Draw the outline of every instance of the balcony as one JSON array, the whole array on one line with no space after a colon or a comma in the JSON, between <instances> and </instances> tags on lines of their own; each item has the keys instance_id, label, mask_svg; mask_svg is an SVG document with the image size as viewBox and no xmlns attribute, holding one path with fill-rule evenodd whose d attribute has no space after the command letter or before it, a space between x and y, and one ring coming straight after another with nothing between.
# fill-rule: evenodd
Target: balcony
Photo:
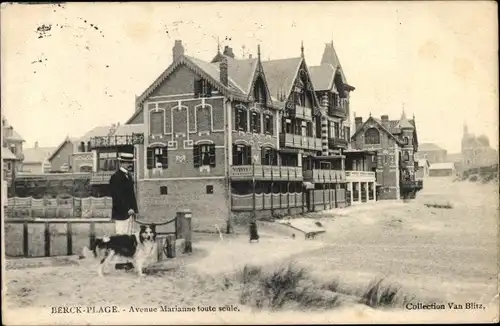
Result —
<instances>
[{"instance_id":1,"label":"balcony","mask_svg":"<svg viewBox=\"0 0 500 326\"><path fill-rule=\"evenodd\" d=\"M294 116L301 119L312 121L312 109L306 107L295 105L295 112Z\"/></svg>"},{"instance_id":2,"label":"balcony","mask_svg":"<svg viewBox=\"0 0 500 326\"><path fill-rule=\"evenodd\" d=\"M335 137L336 138L330 138L328 139L329 147L334 148L347 148L348 144L348 141L344 139Z\"/></svg>"},{"instance_id":3,"label":"balcony","mask_svg":"<svg viewBox=\"0 0 500 326\"><path fill-rule=\"evenodd\" d=\"M330 107L328 111L328 113L330 116L342 118L346 118L346 112L343 108L339 107Z\"/></svg>"},{"instance_id":4,"label":"balcony","mask_svg":"<svg viewBox=\"0 0 500 326\"><path fill-rule=\"evenodd\" d=\"M349 182L374 182L376 181L375 172L367 171L345 171L346 177L346 181Z\"/></svg>"},{"instance_id":5,"label":"balcony","mask_svg":"<svg viewBox=\"0 0 500 326\"><path fill-rule=\"evenodd\" d=\"M96 172L92 172L90 182L90 184L108 184L109 182L109 180L112 174L116 172L117 171L100 171Z\"/></svg>"},{"instance_id":6,"label":"balcony","mask_svg":"<svg viewBox=\"0 0 500 326\"><path fill-rule=\"evenodd\" d=\"M237 181L239 180L243 180L247 181L252 180L271 181L303 181L302 167L276 166L254 165L233 165L230 170L231 176L231 180Z\"/></svg>"},{"instance_id":7,"label":"balcony","mask_svg":"<svg viewBox=\"0 0 500 326\"><path fill-rule=\"evenodd\" d=\"M290 147L304 149L320 151L322 148L322 143L320 138L301 136L303 135L298 135L286 133L280 135L280 147Z\"/></svg>"},{"instance_id":8,"label":"balcony","mask_svg":"<svg viewBox=\"0 0 500 326\"><path fill-rule=\"evenodd\" d=\"M120 146L143 144L144 142L144 134L135 134L135 133L131 135L100 136L96 137L91 137L90 142L90 150L100 148L112 148Z\"/></svg>"},{"instance_id":9,"label":"balcony","mask_svg":"<svg viewBox=\"0 0 500 326\"><path fill-rule=\"evenodd\" d=\"M315 183L341 183L346 181L346 175L345 171L339 170L330 170L315 169L311 170L306 170L304 173L304 180L309 181Z\"/></svg>"}]
</instances>

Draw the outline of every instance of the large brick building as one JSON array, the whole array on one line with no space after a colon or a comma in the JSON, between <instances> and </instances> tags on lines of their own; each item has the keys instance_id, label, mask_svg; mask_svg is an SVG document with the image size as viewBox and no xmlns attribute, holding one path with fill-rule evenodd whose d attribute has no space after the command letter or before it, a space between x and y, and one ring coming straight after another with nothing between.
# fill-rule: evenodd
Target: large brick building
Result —
<instances>
[{"instance_id":1,"label":"large brick building","mask_svg":"<svg viewBox=\"0 0 500 326\"><path fill-rule=\"evenodd\" d=\"M376 179L379 186L379 196L383 199L400 199L402 194L406 194L407 190L411 191L415 184L415 172L418 167L414 155L418 150L418 139L415 118L409 120L403 110L401 118L397 120L389 120L388 115L382 115L380 119L370 116L364 123L362 117L355 117L355 131L352 137L352 146L357 149L371 150L377 152L376 159L368 163L368 169L376 172Z\"/></svg>"},{"instance_id":2,"label":"large brick building","mask_svg":"<svg viewBox=\"0 0 500 326\"><path fill-rule=\"evenodd\" d=\"M488 137L484 135L477 136L469 132L468 127L465 123L463 129L463 135L461 143L461 157L462 161L461 168L464 171L471 169L482 167L487 167L498 163L498 152L490 146Z\"/></svg>"},{"instance_id":3,"label":"large brick building","mask_svg":"<svg viewBox=\"0 0 500 326\"><path fill-rule=\"evenodd\" d=\"M170 218L181 208L190 208L196 218L193 222L195 228L213 229L215 224L223 226L229 221L269 215L286 214L345 206L353 199L362 202L375 199L375 192L368 192L368 187L352 196L347 196L345 183L358 179L374 189L376 176L370 171L356 171L346 176L345 165L348 159L351 167L361 170L365 167L358 163L370 154L363 151L349 151L349 94L354 88L347 83L332 43L326 45L321 64L313 67L307 66L302 46L300 57L262 62L259 47L257 58L236 59L230 46L218 52L210 62L186 55L181 41L176 41L173 50L173 63L136 99L136 110L126 125L143 127L144 138L124 142L135 147L136 159L135 167L141 218L158 221ZM95 137L91 146L98 156L103 152L102 137ZM116 141L109 149L116 153Z\"/></svg>"}]
</instances>

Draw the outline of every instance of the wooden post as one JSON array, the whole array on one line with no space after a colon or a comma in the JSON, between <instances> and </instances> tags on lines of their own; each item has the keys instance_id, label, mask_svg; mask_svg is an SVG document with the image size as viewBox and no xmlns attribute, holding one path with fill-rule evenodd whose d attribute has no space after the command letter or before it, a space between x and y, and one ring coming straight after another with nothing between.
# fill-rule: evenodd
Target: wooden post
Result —
<instances>
[{"instance_id":1,"label":"wooden post","mask_svg":"<svg viewBox=\"0 0 500 326\"><path fill-rule=\"evenodd\" d=\"M325 185L326 179L325 181L325 176L323 173L323 182L322 186L323 190L323 200L324 210L326 210L326 205L325 190Z\"/></svg>"},{"instance_id":2,"label":"wooden post","mask_svg":"<svg viewBox=\"0 0 500 326\"><path fill-rule=\"evenodd\" d=\"M288 168L287 173L287 209L288 215L291 215L290 202L290 172Z\"/></svg>"},{"instance_id":3,"label":"wooden post","mask_svg":"<svg viewBox=\"0 0 500 326\"><path fill-rule=\"evenodd\" d=\"M66 223L67 227L67 255L69 256L73 255L73 251L72 246L73 248L72 233L72 226L71 222L68 222Z\"/></svg>"},{"instance_id":4,"label":"wooden post","mask_svg":"<svg viewBox=\"0 0 500 326\"><path fill-rule=\"evenodd\" d=\"M157 256L157 262L163 261L164 254L165 238L166 237L159 236L156 238Z\"/></svg>"},{"instance_id":5,"label":"wooden post","mask_svg":"<svg viewBox=\"0 0 500 326\"><path fill-rule=\"evenodd\" d=\"M192 229L191 220L192 216L191 211L190 209L184 209L177 212L177 219L182 222L180 222L179 226L180 228L179 233L180 233L179 237L185 239L184 253L191 253L192 251L192 245L191 241L192 237Z\"/></svg>"},{"instance_id":6,"label":"wooden post","mask_svg":"<svg viewBox=\"0 0 500 326\"><path fill-rule=\"evenodd\" d=\"M338 206L337 194L338 184L337 174L335 174L335 179L334 196L334 203L336 209Z\"/></svg>"},{"instance_id":7,"label":"wooden post","mask_svg":"<svg viewBox=\"0 0 500 326\"><path fill-rule=\"evenodd\" d=\"M166 246L167 250L166 255L167 258L175 258L176 254L176 240L174 235L170 235L169 233L166 238Z\"/></svg>"},{"instance_id":8,"label":"wooden post","mask_svg":"<svg viewBox=\"0 0 500 326\"><path fill-rule=\"evenodd\" d=\"M25 221L23 224L23 251L24 257L28 257L29 255L29 242L28 235L29 237L28 228L28 223Z\"/></svg>"},{"instance_id":9,"label":"wooden post","mask_svg":"<svg viewBox=\"0 0 500 326\"><path fill-rule=\"evenodd\" d=\"M45 222L44 225L45 226L44 231L44 247L45 257L50 257L50 226L48 222Z\"/></svg>"},{"instance_id":10,"label":"wooden post","mask_svg":"<svg viewBox=\"0 0 500 326\"><path fill-rule=\"evenodd\" d=\"M274 191L274 181L273 166L271 166L271 192L270 190L271 196L271 217L275 216L274 215L273 199Z\"/></svg>"},{"instance_id":11,"label":"wooden post","mask_svg":"<svg viewBox=\"0 0 500 326\"><path fill-rule=\"evenodd\" d=\"M95 225L92 221L90 224L89 241L89 248L92 248L93 244L94 246L95 238Z\"/></svg>"}]
</instances>

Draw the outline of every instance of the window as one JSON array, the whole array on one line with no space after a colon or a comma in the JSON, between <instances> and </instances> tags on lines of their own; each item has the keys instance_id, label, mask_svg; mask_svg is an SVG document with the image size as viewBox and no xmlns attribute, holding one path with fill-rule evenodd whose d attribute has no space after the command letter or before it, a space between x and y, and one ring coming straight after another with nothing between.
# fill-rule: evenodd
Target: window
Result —
<instances>
[{"instance_id":1,"label":"window","mask_svg":"<svg viewBox=\"0 0 500 326\"><path fill-rule=\"evenodd\" d=\"M162 195L166 195L168 194L168 190L167 186L161 186L160 189L160 194Z\"/></svg>"},{"instance_id":2,"label":"window","mask_svg":"<svg viewBox=\"0 0 500 326\"><path fill-rule=\"evenodd\" d=\"M89 152L90 152L92 147L91 146L91 142L90 139L87 143L87 148L85 149Z\"/></svg>"},{"instance_id":3,"label":"window","mask_svg":"<svg viewBox=\"0 0 500 326\"><path fill-rule=\"evenodd\" d=\"M406 135L404 138L403 136L403 143L406 145L410 144L409 143L409 139Z\"/></svg>"},{"instance_id":4,"label":"window","mask_svg":"<svg viewBox=\"0 0 500 326\"><path fill-rule=\"evenodd\" d=\"M214 193L214 189L213 185L207 185L206 188L206 193L208 194L212 194Z\"/></svg>"},{"instance_id":5,"label":"window","mask_svg":"<svg viewBox=\"0 0 500 326\"><path fill-rule=\"evenodd\" d=\"M159 168L163 169L167 169L168 167L168 150L167 146L158 146L154 147L151 147L147 149L147 169Z\"/></svg>"},{"instance_id":6,"label":"window","mask_svg":"<svg viewBox=\"0 0 500 326\"><path fill-rule=\"evenodd\" d=\"M99 170L102 171L114 171L118 169L117 153L113 152L109 153L99 153Z\"/></svg>"},{"instance_id":7,"label":"window","mask_svg":"<svg viewBox=\"0 0 500 326\"><path fill-rule=\"evenodd\" d=\"M334 124L334 137L336 138L340 138L340 130L339 123L337 122L332 123Z\"/></svg>"},{"instance_id":8,"label":"window","mask_svg":"<svg viewBox=\"0 0 500 326\"><path fill-rule=\"evenodd\" d=\"M263 147L261 150L261 165L277 165L277 153L275 149L268 147Z\"/></svg>"},{"instance_id":9,"label":"window","mask_svg":"<svg viewBox=\"0 0 500 326\"><path fill-rule=\"evenodd\" d=\"M242 108L236 108L235 117L235 130L240 131L247 131L247 116L248 112L246 109Z\"/></svg>"},{"instance_id":10,"label":"window","mask_svg":"<svg viewBox=\"0 0 500 326\"><path fill-rule=\"evenodd\" d=\"M194 167L207 166L216 167L215 146L214 144L204 144L202 145L195 145L193 148L193 157Z\"/></svg>"},{"instance_id":11,"label":"window","mask_svg":"<svg viewBox=\"0 0 500 326\"><path fill-rule=\"evenodd\" d=\"M80 172L92 172L92 167L90 166L84 165L86 166L80 166L79 171Z\"/></svg>"},{"instance_id":12,"label":"window","mask_svg":"<svg viewBox=\"0 0 500 326\"><path fill-rule=\"evenodd\" d=\"M266 102L266 98L265 89L264 83L261 77L258 77L258 78L255 83L254 90L254 98L255 102L260 103L262 104Z\"/></svg>"},{"instance_id":13,"label":"window","mask_svg":"<svg viewBox=\"0 0 500 326\"><path fill-rule=\"evenodd\" d=\"M345 140L350 141L350 127L345 127Z\"/></svg>"},{"instance_id":14,"label":"window","mask_svg":"<svg viewBox=\"0 0 500 326\"><path fill-rule=\"evenodd\" d=\"M313 137L313 129L312 122L308 122L310 121L306 122L306 135L309 137Z\"/></svg>"},{"instance_id":15,"label":"window","mask_svg":"<svg viewBox=\"0 0 500 326\"><path fill-rule=\"evenodd\" d=\"M79 148L79 152L85 152L85 142L82 141L80 144Z\"/></svg>"},{"instance_id":16,"label":"window","mask_svg":"<svg viewBox=\"0 0 500 326\"><path fill-rule=\"evenodd\" d=\"M10 171L12 167L12 166L11 162L7 162L7 170L9 170Z\"/></svg>"},{"instance_id":17,"label":"window","mask_svg":"<svg viewBox=\"0 0 500 326\"><path fill-rule=\"evenodd\" d=\"M406 162L409 161L409 152L407 151L405 151L403 156L403 160Z\"/></svg>"},{"instance_id":18,"label":"window","mask_svg":"<svg viewBox=\"0 0 500 326\"><path fill-rule=\"evenodd\" d=\"M250 118L251 116L250 123L250 130L255 133L260 133L261 131L261 117L260 113L256 112L252 112Z\"/></svg>"},{"instance_id":19,"label":"window","mask_svg":"<svg viewBox=\"0 0 500 326\"><path fill-rule=\"evenodd\" d=\"M194 92L195 98L202 97L211 97L212 93L212 88L211 86L206 80L202 79L196 79L194 83Z\"/></svg>"},{"instance_id":20,"label":"window","mask_svg":"<svg viewBox=\"0 0 500 326\"><path fill-rule=\"evenodd\" d=\"M370 128L366 130L365 135L365 144L380 144L380 135L379 131L375 128Z\"/></svg>"},{"instance_id":21,"label":"window","mask_svg":"<svg viewBox=\"0 0 500 326\"><path fill-rule=\"evenodd\" d=\"M16 147L13 143L10 147L11 152L15 155L16 155L16 151L17 153L16 148Z\"/></svg>"},{"instance_id":22,"label":"window","mask_svg":"<svg viewBox=\"0 0 500 326\"><path fill-rule=\"evenodd\" d=\"M233 165L251 165L252 161L251 146L241 145L233 145Z\"/></svg>"},{"instance_id":23,"label":"window","mask_svg":"<svg viewBox=\"0 0 500 326\"><path fill-rule=\"evenodd\" d=\"M267 114L265 114L263 115L264 119L264 133L269 135L273 135L274 131L273 124L273 115Z\"/></svg>"}]
</instances>

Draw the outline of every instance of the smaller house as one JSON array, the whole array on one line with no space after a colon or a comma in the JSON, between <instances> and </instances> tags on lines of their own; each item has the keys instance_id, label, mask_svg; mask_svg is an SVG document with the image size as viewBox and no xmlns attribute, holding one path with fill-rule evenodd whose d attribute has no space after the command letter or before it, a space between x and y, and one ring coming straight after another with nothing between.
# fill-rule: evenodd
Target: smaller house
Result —
<instances>
[{"instance_id":1,"label":"smaller house","mask_svg":"<svg viewBox=\"0 0 500 326\"><path fill-rule=\"evenodd\" d=\"M56 147L40 147L36 141L33 148L24 148L24 159L22 163L20 171L26 173L32 173L36 174L50 172L50 164L48 159L51 155L56 149Z\"/></svg>"},{"instance_id":2,"label":"smaller house","mask_svg":"<svg viewBox=\"0 0 500 326\"><path fill-rule=\"evenodd\" d=\"M75 138L70 138L68 135L58 146L51 154L48 158L48 162L50 163L50 172L73 172L71 164L71 158L75 150L75 144L78 140Z\"/></svg>"},{"instance_id":3,"label":"smaller house","mask_svg":"<svg viewBox=\"0 0 500 326\"><path fill-rule=\"evenodd\" d=\"M447 150L433 143L420 143L418 153L415 153L415 157L417 160L422 159L427 159L430 164L437 163L443 163L449 161L447 158Z\"/></svg>"},{"instance_id":4,"label":"smaller house","mask_svg":"<svg viewBox=\"0 0 500 326\"><path fill-rule=\"evenodd\" d=\"M447 162L443 163L434 163L430 165L429 170L429 177L453 177L456 175L456 171L455 166L453 162Z\"/></svg>"},{"instance_id":5,"label":"smaller house","mask_svg":"<svg viewBox=\"0 0 500 326\"><path fill-rule=\"evenodd\" d=\"M425 159L419 159L418 162L418 169L415 174L415 178L418 180L421 180L428 177L429 176L429 172L430 164L428 160L424 158Z\"/></svg>"}]
</instances>

